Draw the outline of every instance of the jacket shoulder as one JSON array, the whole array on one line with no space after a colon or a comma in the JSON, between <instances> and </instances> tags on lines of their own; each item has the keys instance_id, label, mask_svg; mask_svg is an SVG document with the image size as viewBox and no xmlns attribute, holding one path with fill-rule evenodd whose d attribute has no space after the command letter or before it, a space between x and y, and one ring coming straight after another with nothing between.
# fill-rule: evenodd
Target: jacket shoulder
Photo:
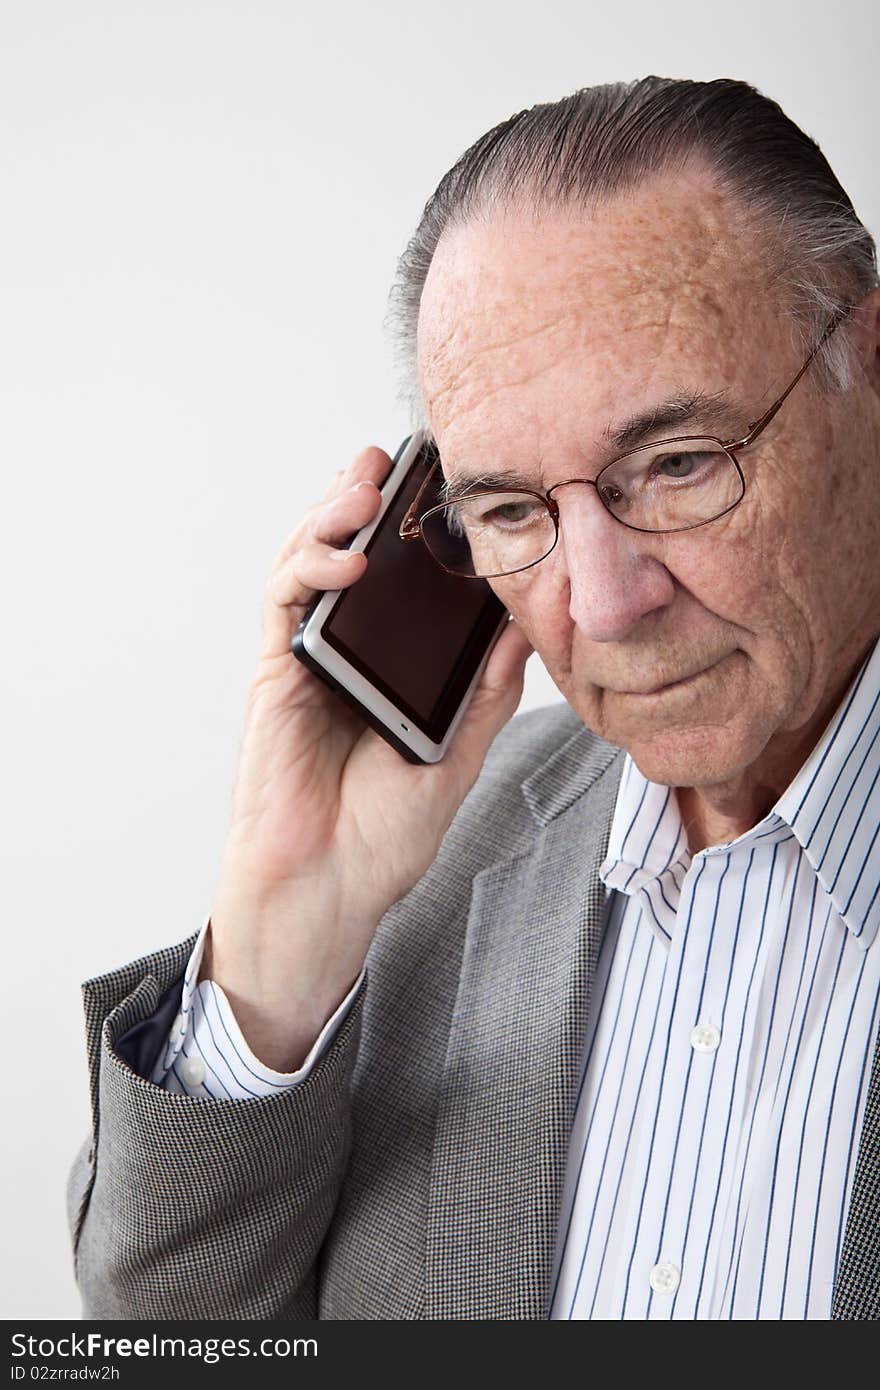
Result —
<instances>
[{"instance_id":1,"label":"jacket shoulder","mask_svg":"<svg viewBox=\"0 0 880 1390\"><path fill-rule=\"evenodd\" d=\"M587 727L567 702L560 701L518 714L500 732L491 746L470 797L479 799L483 796L494 794L500 785L508 784L518 791L532 774L543 768L562 764L569 749L580 762L601 763L615 756L620 750Z\"/></svg>"},{"instance_id":2,"label":"jacket shoulder","mask_svg":"<svg viewBox=\"0 0 880 1390\"><path fill-rule=\"evenodd\" d=\"M559 701L516 714L499 732L489 750L484 764L483 775L491 775L495 771L507 770L515 775L527 776L530 770L550 756L576 733L584 734L598 743L605 743L600 737L587 729L583 722L567 702Z\"/></svg>"},{"instance_id":3,"label":"jacket shoulder","mask_svg":"<svg viewBox=\"0 0 880 1390\"><path fill-rule=\"evenodd\" d=\"M561 701L518 714L504 726L491 745L477 779L460 808L447 833L441 862L452 849L459 851L467 845L467 861L476 869L478 860L487 863L499 854L515 852L517 847L525 848L533 837L543 816L531 791L530 778L541 784L541 796L558 811L568 804L592 779L620 750L587 728L569 704Z\"/></svg>"}]
</instances>

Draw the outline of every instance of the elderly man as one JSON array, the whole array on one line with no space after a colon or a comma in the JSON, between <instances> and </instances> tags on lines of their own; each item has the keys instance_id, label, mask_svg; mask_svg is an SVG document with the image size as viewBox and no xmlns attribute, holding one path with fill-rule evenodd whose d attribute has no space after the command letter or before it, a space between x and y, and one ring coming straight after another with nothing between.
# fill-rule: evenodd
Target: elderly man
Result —
<instances>
[{"instance_id":1,"label":"elderly man","mask_svg":"<svg viewBox=\"0 0 880 1390\"><path fill-rule=\"evenodd\" d=\"M495 590L513 615L449 754L438 766L409 766L290 657L290 636L316 590L356 584L367 561L339 547L376 512L389 455L367 448L281 548L266 591L263 652L250 696L229 834L211 916L199 935L85 986L95 1128L70 1177L70 1212L85 1310L93 1317L470 1318L864 1318L880 1316L880 1063L877 1059L880 896L880 302L873 243L817 146L747 84L648 78L523 111L479 140L441 182L401 263L394 309L421 425L432 433L458 520L491 517ZM531 647L538 651L566 702L511 720Z\"/></svg>"}]
</instances>

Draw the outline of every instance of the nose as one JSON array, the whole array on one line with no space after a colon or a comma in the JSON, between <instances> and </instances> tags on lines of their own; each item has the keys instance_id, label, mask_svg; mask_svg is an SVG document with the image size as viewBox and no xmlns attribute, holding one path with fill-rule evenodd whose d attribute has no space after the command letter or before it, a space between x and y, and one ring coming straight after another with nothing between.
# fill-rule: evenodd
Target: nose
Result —
<instances>
[{"instance_id":1,"label":"nose","mask_svg":"<svg viewBox=\"0 0 880 1390\"><path fill-rule=\"evenodd\" d=\"M676 595L673 577L656 553L659 538L655 533L638 532L621 524L606 509L591 482L562 484L552 493L559 506L559 537L554 558L569 586L569 613L577 628L592 642L622 641L645 614L670 604Z\"/></svg>"}]
</instances>

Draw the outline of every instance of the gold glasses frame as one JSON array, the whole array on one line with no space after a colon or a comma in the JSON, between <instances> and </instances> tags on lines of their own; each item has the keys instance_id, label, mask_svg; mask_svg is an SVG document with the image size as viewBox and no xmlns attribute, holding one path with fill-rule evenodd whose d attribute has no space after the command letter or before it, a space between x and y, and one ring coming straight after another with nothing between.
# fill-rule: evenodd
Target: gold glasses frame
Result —
<instances>
[{"instance_id":1,"label":"gold glasses frame","mask_svg":"<svg viewBox=\"0 0 880 1390\"><path fill-rule=\"evenodd\" d=\"M559 506L552 494L562 487L575 483L585 483L595 486L603 505L614 519L629 529L654 534L669 534L699 527L719 519L739 505L745 493L745 479L735 452L751 446L772 420L826 342L840 324L851 312L853 306L847 306L835 312L818 341L795 377L779 397L757 421L748 426L746 434L740 439L724 441L707 434L678 436L654 441L618 456L605 465L595 479L572 478L558 483L545 492L524 488L501 487L480 489L464 494L468 499L505 493L523 494L540 500L545 506L554 523L555 534L553 543L544 555L524 566L494 575L468 575L443 565L425 541L422 528L427 519L453 505L448 502L431 507L417 520L417 515L422 498L440 463L439 455L430 469L399 527L399 538L404 541L422 539L432 559L441 569L457 578L483 580L520 572L542 562L554 549L559 537ZM610 508L602 494L600 482L605 473L619 463L645 450L700 440L711 442L728 455L739 476L741 487L740 497L714 516L682 527L657 529L634 526L618 517Z\"/></svg>"}]
</instances>

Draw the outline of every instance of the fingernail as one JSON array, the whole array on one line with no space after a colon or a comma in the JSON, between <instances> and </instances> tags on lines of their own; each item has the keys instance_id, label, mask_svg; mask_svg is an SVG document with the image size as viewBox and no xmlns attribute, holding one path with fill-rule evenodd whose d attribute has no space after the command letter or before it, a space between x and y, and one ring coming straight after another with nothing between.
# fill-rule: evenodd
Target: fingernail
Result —
<instances>
[{"instance_id":1,"label":"fingernail","mask_svg":"<svg viewBox=\"0 0 880 1390\"><path fill-rule=\"evenodd\" d=\"M351 553L349 550L339 550L333 549L331 553L332 558L337 561L344 561L348 559Z\"/></svg>"}]
</instances>

